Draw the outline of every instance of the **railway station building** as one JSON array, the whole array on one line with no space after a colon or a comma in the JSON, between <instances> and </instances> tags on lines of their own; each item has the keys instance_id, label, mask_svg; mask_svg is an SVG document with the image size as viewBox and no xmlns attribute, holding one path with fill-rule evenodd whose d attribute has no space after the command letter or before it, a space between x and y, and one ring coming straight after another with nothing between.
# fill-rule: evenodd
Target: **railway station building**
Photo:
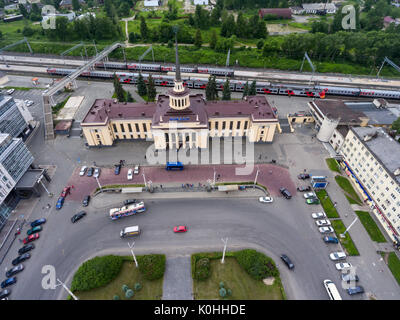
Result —
<instances>
[{"instance_id":1,"label":"railway station building","mask_svg":"<svg viewBox=\"0 0 400 320\"><path fill-rule=\"evenodd\" d=\"M247 137L249 142L272 142L277 131L281 132L277 115L269 104L265 96L250 96L243 100L225 101L207 101L202 94L191 94L189 88L185 87L181 78L178 51L176 47L176 69L174 87L166 94L160 94L155 103L119 103L112 99L99 99L95 101L81 123L83 133L90 147L112 146L117 140L130 140L145 139L154 141L155 149L160 150L186 148L208 148L209 137Z\"/></svg>"}]
</instances>

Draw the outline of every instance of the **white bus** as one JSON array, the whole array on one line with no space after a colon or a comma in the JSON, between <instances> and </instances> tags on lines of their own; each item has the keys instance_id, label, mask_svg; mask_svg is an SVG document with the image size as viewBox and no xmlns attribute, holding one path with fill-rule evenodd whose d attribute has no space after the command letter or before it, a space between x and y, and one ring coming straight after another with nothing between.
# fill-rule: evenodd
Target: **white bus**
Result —
<instances>
[{"instance_id":1,"label":"white bus","mask_svg":"<svg viewBox=\"0 0 400 320\"><path fill-rule=\"evenodd\" d=\"M323 281L324 286L330 298L330 300L342 300L342 299L338 291L336 286L331 280L327 279Z\"/></svg>"}]
</instances>

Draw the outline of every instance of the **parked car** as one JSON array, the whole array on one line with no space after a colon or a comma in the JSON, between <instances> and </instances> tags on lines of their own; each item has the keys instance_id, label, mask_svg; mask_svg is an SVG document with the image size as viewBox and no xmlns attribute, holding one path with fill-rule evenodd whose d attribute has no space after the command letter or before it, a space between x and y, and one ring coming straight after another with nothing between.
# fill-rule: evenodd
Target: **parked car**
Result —
<instances>
[{"instance_id":1,"label":"parked car","mask_svg":"<svg viewBox=\"0 0 400 320\"><path fill-rule=\"evenodd\" d=\"M101 172L100 168L95 168L94 171L93 177L95 178L99 178Z\"/></svg>"},{"instance_id":2,"label":"parked car","mask_svg":"<svg viewBox=\"0 0 400 320\"><path fill-rule=\"evenodd\" d=\"M28 244L24 246L18 250L18 254L20 254L20 255L32 250L32 249L36 248L35 247L33 243L29 243L31 244Z\"/></svg>"},{"instance_id":3,"label":"parked car","mask_svg":"<svg viewBox=\"0 0 400 320\"><path fill-rule=\"evenodd\" d=\"M325 218L326 216L324 212L318 212L316 213L312 213L312 215L311 215L313 219L316 219Z\"/></svg>"},{"instance_id":4,"label":"parked car","mask_svg":"<svg viewBox=\"0 0 400 320\"><path fill-rule=\"evenodd\" d=\"M128 180L132 180L133 178L133 170L131 169L129 169L127 174L127 178Z\"/></svg>"},{"instance_id":5,"label":"parked car","mask_svg":"<svg viewBox=\"0 0 400 320\"><path fill-rule=\"evenodd\" d=\"M14 265L15 266L28 259L31 257L30 253L26 253L24 254L19 256L12 261L12 265Z\"/></svg>"},{"instance_id":6,"label":"parked car","mask_svg":"<svg viewBox=\"0 0 400 320\"><path fill-rule=\"evenodd\" d=\"M80 171L79 174L80 176L84 176L86 172L87 168L87 166L82 166Z\"/></svg>"},{"instance_id":7,"label":"parked car","mask_svg":"<svg viewBox=\"0 0 400 320\"><path fill-rule=\"evenodd\" d=\"M259 197L259 202L266 203L271 203L273 202L273 198L271 197Z\"/></svg>"},{"instance_id":8,"label":"parked car","mask_svg":"<svg viewBox=\"0 0 400 320\"><path fill-rule=\"evenodd\" d=\"M281 260L286 264L289 269L294 269L294 265L288 256L284 254L281 255Z\"/></svg>"},{"instance_id":9,"label":"parked car","mask_svg":"<svg viewBox=\"0 0 400 320\"><path fill-rule=\"evenodd\" d=\"M316 198L316 194L313 192L308 192L303 195L305 199L314 198Z\"/></svg>"},{"instance_id":10,"label":"parked car","mask_svg":"<svg viewBox=\"0 0 400 320\"><path fill-rule=\"evenodd\" d=\"M76 214L71 218L71 222L74 223L78 221L86 215L86 212L84 211L82 211Z\"/></svg>"},{"instance_id":11,"label":"parked car","mask_svg":"<svg viewBox=\"0 0 400 320\"><path fill-rule=\"evenodd\" d=\"M17 278L16 277L12 277L10 278L9 278L5 280L1 283L1 288L4 288L11 285L16 283L17 282Z\"/></svg>"},{"instance_id":12,"label":"parked car","mask_svg":"<svg viewBox=\"0 0 400 320\"><path fill-rule=\"evenodd\" d=\"M38 232L42 231L42 226L37 226L32 228L27 231L27 235L31 235Z\"/></svg>"},{"instance_id":13,"label":"parked car","mask_svg":"<svg viewBox=\"0 0 400 320\"><path fill-rule=\"evenodd\" d=\"M346 254L344 252L338 251L340 252L334 252L330 254L330 259L335 261L336 260L342 260L346 258Z\"/></svg>"},{"instance_id":14,"label":"parked car","mask_svg":"<svg viewBox=\"0 0 400 320\"><path fill-rule=\"evenodd\" d=\"M65 198L63 197L59 197L57 202L56 205L56 209L58 210L62 208L63 206L63 205Z\"/></svg>"},{"instance_id":15,"label":"parked car","mask_svg":"<svg viewBox=\"0 0 400 320\"><path fill-rule=\"evenodd\" d=\"M311 191L311 187L309 186L299 186L301 187L297 187L297 189L300 193L301 192Z\"/></svg>"},{"instance_id":16,"label":"parked car","mask_svg":"<svg viewBox=\"0 0 400 320\"><path fill-rule=\"evenodd\" d=\"M46 223L46 219L45 218L42 218L38 219L34 221L31 223L31 227L39 226L40 225Z\"/></svg>"},{"instance_id":17,"label":"parked car","mask_svg":"<svg viewBox=\"0 0 400 320\"><path fill-rule=\"evenodd\" d=\"M333 233L334 231L334 229L330 226L326 226L322 227L319 227L319 232L322 233Z\"/></svg>"},{"instance_id":18,"label":"parked car","mask_svg":"<svg viewBox=\"0 0 400 320\"><path fill-rule=\"evenodd\" d=\"M83 200L82 202L82 206L86 207L86 205L87 207L90 201L90 195L86 195Z\"/></svg>"},{"instance_id":19,"label":"parked car","mask_svg":"<svg viewBox=\"0 0 400 320\"><path fill-rule=\"evenodd\" d=\"M338 263L335 265L337 270L341 271L342 270L346 270L351 268L352 267L351 263L345 262L341 263Z\"/></svg>"},{"instance_id":20,"label":"parked car","mask_svg":"<svg viewBox=\"0 0 400 320\"><path fill-rule=\"evenodd\" d=\"M187 231L187 227L185 226L178 226L174 227L173 231L176 233L188 232Z\"/></svg>"},{"instance_id":21,"label":"parked car","mask_svg":"<svg viewBox=\"0 0 400 320\"><path fill-rule=\"evenodd\" d=\"M27 104L26 103L27 107L33 106L32 105L35 103L33 101L29 100Z\"/></svg>"},{"instance_id":22,"label":"parked car","mask_svg":"<svg viewBox=\"0 0 400 320\"><path fill-rule=\"evenodd\" d=\"M24 268L23 264L20 264L16 266L6 272L6 277L8 278L24 270Z\"/></svg>"},{"instance_id":23,"label":"parked car","mask_svg":"<svg viewBox=\"0 0 400 320\"><path fill-rule=\"evenodd\" d=\"M134 169L134 174L136 174L134 175L139 174L139 165L136 165Z\"/></svg>"},{"instance_id":24,"label":"parked car","mask_svg":"<svg viewBox=\"0 0 400 320\"><path fill-rule=\"evenodd\" d=\"M40 237L39 233L34 233L36 234L33 234L27 237L23 240L23 243L26 244L35 240L39 238Z\"/></svg>"},{"instance_id":25,"label":"parked car","mask_svg":"<svg viewBox=\"0 0 400 320\"><path fill-rule=\"evenodd\" d=\"M306 199L306 203L310 205L313 204L320 204L320 203L319 199L315 198L308 198L310 199Z\"/></svg>"},{"instance_id":26,"label":"parked car","mask_svg":"<svg viewBox=\"0 0 400 320\"><path fill-rule=\"evenodd\" d=\"M323 239L325 243L335 243L335 244L339 243L338 239L334 237L331 237L325 236Z\"/></svg>"},{"instance_id":27,"label":"parked car","mask_svg":"<svg viewBox=\"0 0 400 320\"><path fill-rule=\"evenodd\" d=\"M306 173L302 173L298 175L298 179L303 179L301 180L309 179L310 177L310 175Z\"/></svg>"},{"instance_id":28,"label":"parked car","mask_svg":"<svg viewBox=\"0 0 400 320\"><path fill-rule=\"evenodd\" d=\"M87 177L92 177L94 172L94 168L93 167L89 167L91 168L88 168L87 173Z\"/></svg>"},{"instance_id":29,"label":"parked car","mask_svg":"<svg viewBox=\"0 0 400 320\"><path fill-rule=\"evenodd\" d=\"M0 298L1 300L6 298L11 294L11 290L7 289L3 289L5 290L0 291Z\"/></svg>"},{"instance_id":30,"label":"parked car","mask_svg":"<svg viewBox=\"0 0 400 320\"><path fill-rule=\"evenodd\" d=\"M345 274L341 274L342 281L349 283L353 281L356 282L360 281L359 280L359 277L357 275L350 272L350 273Z\"/></svg>"},{"instance_id":31,"label":"parked car","mask_svg":"<svg viewBox=\"0 0 400 320\"><path fill-rule=\"evenodd\" d=\"M64 198L69 194L70 194L71 187L70 186L66 186L68 187L65 187L60 195L60 197L64 197Z\"/></svg>"},{"instance_id":32,"label":"parked car","mask_svg":"<svg viewBox=\"0 0 400 320\"><path fill-rule=\"evenodd\" d=\"M292 195L291 194L286 188L282 187L279 189L282 195L287 199L291 199Z\"/></svg>"},{"instance_id":33,"label":"parked car","mask_svg":"<svg viewBox=\"0 0 400 320\"><path fill-rule=\"evenodd\" d=\"M125 204L123 205L127 205L131 204L136 203L136 199L128 199L123 202Z\"/></svg>"},{"instance_id":34,"label":"parked car","mask_svg":"<svg viewBox=\"0 0 400 320\"><path fill-rule=\"evenodd\" d=\"M121 168L121 164L117 164L119 165L115 165L114 175L115 173L115 175L119 175L120 173Z\"/></svg>"},{"instance_id":35,"label":"parked car","mask_svg":"<svg viewBox=\"0 0 400 320\"><path fill-rule=\"evenodd\" d=\"M364 288L361 286L355 286L357 287L348 288L347 291L349 295L352 295L364 293Z\"/></svg>"},{"instance_id":36,"label":"parked car","mask_svg":"<svg viewBox=\"0 0 400 320\"><path fill-rule=\"evenodd\" d=\"M321 220L319 220L315 221L315 222L317 226L330 226L331 224L331 222L329 220L325 219Z\"/></svg>"},{"instance_id":37,"label":"parked car","mask_svg":"<svg viewBox=\"0 0 400 320\"><path fill-rule=\"evenodd\" d=\"M5 92L10 95L15 92L15 89L12 88L8 90Z\"/></svg>"}]
</instances>

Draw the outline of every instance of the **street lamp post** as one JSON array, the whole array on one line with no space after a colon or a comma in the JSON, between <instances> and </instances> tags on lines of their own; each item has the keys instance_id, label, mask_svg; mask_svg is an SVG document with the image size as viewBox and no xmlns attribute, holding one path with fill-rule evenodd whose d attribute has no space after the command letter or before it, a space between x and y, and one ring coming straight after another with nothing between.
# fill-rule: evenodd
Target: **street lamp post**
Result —
<instances>
[{"instance_id":1,"label":"street lamp post","mask_svg":"<svg viewBox=\"0 0 400 320\"><path fill-rule=\"evenodd\" d=\"M128 242L128 245L131 251L131 253L133 257L136 267L138 267L138 263L135 255L133 251L134 243L133 241L131 246Z\"/></svg>"},{"instance_id":2,"label":"street lamp post","mask_svg":"<svg viewBox=\"0 0 400 320\"><path fill-rule=\"evenodd\" d=\"M99 181L98 177L95 177L96 180L100 189L101 191L102 189L102 187Z\"/></svg>"},{"instance_id":3,"label":"street lamp post","mask_svg":"<svg viewBox=\"0 0 400 320\"><path fill-rule=\"evenodd\" d=\"M48 191L48 190L42 181L43 177L43 175L42 175L37 182L40 183L45 190L49 197L52 197L53 195L52 193Z\"/></svg>"},{"instance_id":4,"label":"street lamp post","mask_svg":"<svg viewBox=\"0 0 400 320\"><path fill-rule=\"evenodd\" d=\"M74 300L79 300L70 290L62 281L57 278L58 283L60 283L57 285L62 285L65 290L72 296Z\"/></svg>"},{"instance_id":5,"label":"street lamp post","mask_svg":"<svg viewBox=\"0 0 400 320\"><path fill-rule=\"evenodd\" d=\"M257 182L258 175L260 171L258 167L257 170L254 182L253 188L255 188L255 186Z\"/></svg>"},{"instance_id":6,"label":"street lamp post","mask_svg":"<svg viewBox=\"0 0 400 320\"><path fill-rule=\"evenodd\" d=\"M224 238L226 239L221 239L224 244L223 256L222 257L221 263L224 264L225 253L226 251L227 244L228 238Z\"/></svg>"},{"instance_id":7,"label":"street lamp post","mask_svg":"<svg viewBox=\"0 0 400 320\"><path fill-rule=\"evenodd\" d=\"M147 185L144 171L143 169L143 173L142 173L144 181L145 187L147 187Z\"/></svg>"},{"instance_id":8,"label":"street lamp post","mask_svg":"<svg viewBox=\"0 0 400 320\"><path fill-rule=\"evenodd\" d=\"M213 170L214 172L213 180L213 184L215 187L216 179L216 171L214 166Z\"/></svg>"},{"instance_id":9,"label":"street lamp post","mask_svg":"<svg viewBox=\"0 0 400 320\"><path fill-rule=\"evenodd\" d=\"M340 235L342 238L345 236L346 232L350 231L349 230L352 226L358 219L358 216L357 216L345 231L344 233Z\"/></svg>"}]
</instances>

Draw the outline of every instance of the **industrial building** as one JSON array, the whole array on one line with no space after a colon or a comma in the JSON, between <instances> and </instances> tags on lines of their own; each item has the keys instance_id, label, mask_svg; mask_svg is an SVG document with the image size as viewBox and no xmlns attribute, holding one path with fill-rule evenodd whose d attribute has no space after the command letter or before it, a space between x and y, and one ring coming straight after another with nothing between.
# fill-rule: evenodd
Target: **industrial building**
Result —
<instances>
[{"instance_id":1,"label":"industrial building","mask_svg":"<svg viewBox=\"0 0 400 320\"><path fill-rule=\"evenodd\" d=\"M250 96L243 100L227 101L207 101L202 94L191 94L189 89L183 85L180 70L178 51L176 46L176 69L174 87L166 94L159 94L156 103L119 103L114 100L100 99L95 101L81 123L82 130L89 146L96 147L113 145L116 140L128 140L145 139L153 141L157 150L188 148L208 148L208 142L210 137L247 137L249 142L272 142L276 131L281 132L279 122L276 114L269 104L265 96Z\"/></svg>"},{"instance_id":2,"label":"industrial building","mask_svg":"<svg viewBox=\"0 0 400 320\"><path fill-rule=\"evenodd\" d=\"M342 164L345 166L346 172L353 181L359 192L364 196L364 200L371 208L381 224L393 241L399 245L400 221L400 144L388 135L383 128L368 126L366 127L350 127L339 153L343 156Z\"/></svg>"}]
</instances>

